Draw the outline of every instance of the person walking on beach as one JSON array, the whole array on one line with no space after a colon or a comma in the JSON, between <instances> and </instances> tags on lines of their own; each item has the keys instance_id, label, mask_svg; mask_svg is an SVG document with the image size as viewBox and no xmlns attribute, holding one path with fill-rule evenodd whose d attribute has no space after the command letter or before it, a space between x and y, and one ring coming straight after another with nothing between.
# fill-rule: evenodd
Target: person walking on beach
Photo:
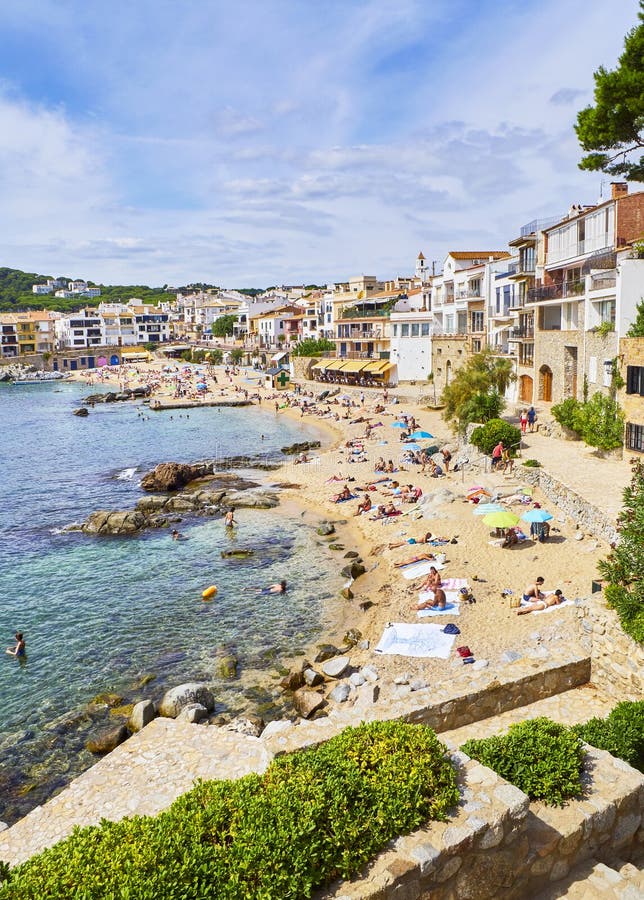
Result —
<instances>
[{"instance_id":1,"label":"person walking on beach","mask_svg":"<svg viewBox=\"0 0 644 900\"><path fill-rule=\"evenodd\" d=\"M19 658L24 658L26 655L26 643L22 632L16 632L15 635L16 643L14 647L9 647L5 650L7 654Z\"/></svg>"},{"instance_id":2,"label":"person walking on beach","mask_svg":"<svg viewBox=\"0 0 644 900\"><path fill-rule=\"evenodd\" d=\"M441 452L442 452L445 474L449 473L449 465L452 459L452 456L450 452L447 448L443 448Z\"/></svg>"},{"instance_id":3,"label":"person walking on beach","mask_svg":"<svg viewBox=\"0 0 644 900\"><path fill-rule=\"evenodd\" d=\"M492 451L492 470L496 469L500 464L501 462L504 450L504 446L502 441L499 442Z\"/></svg>"},{"instance_id":4,"label":"person walking on beach","mask_svg":"<svg viewBox=\"0 0 644 900\"><path fill-rule=\"evenodd\" d=\"M525 435L528 422L528 416L526 410L522 410L520 414L520 423L521 433Z\"/></svg>"},{"instance_id":5,"label":"person walking on beach","mask_svg":"<svg viewBox=\"0 0 644 900\"><path fill-rule=\"evenodd\" d=\"M527 419L530 432L533 433L534 431L534 426L536 419L536 413L532 405L528 410L527 415Z\"/></svg>"}]
</instances>

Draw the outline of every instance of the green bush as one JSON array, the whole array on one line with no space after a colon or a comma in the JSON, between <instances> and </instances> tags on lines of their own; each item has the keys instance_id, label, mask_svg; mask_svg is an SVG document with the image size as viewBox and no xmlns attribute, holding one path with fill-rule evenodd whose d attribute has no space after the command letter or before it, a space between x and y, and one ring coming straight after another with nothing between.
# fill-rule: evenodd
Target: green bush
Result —
<instances>
[{"instance_id":1,"label":"green bush","mask_svg":"<svg viewBox=\"0 0 644 900\"><path fill-rule=\"evenodd\" d=\"M564 726L543 717L511 725L507 734L480 740L468 740L461 748L466 754L492 769L500 776L513 784L534 800L541 800L550 805L561 805L568 799L579 795L582 789L581 776L584 754L579 738Z\"/></svg>"},{"instance_id":2,"label":"green bush","mask_svg":"<svg viewBox=\"0 0 644 900\"><path fill-rule=\"evenodd\" d=\"M583 724L573 726L572 730L580 738L594 747L604 750L625 761L638 770L644 773L644 701L625 701L618 704L605 719L594 718Z\"/></svg>"},{"instance_id":3,"label":"green bush","mask_svg":"<svg viewBox=\"0 0 644 900\"><path fill-rule=\"evenodd\" d=\"M524 467L528 467L533 468L541 467L542 465L539 460L530 458L525 460L522 464Z\"/></svg>"},{"instance_id":4,"label":"green bush","mask_svg":"<svg viewBox=\"0 0 644 900\"><path fill-rule=\"evenodd\" d=\"M11 871L9 881L0 890L0 898L25 898L59 900L127 897L131 900L203 900L208 897L262 900L310 897L314 889L338 877L349 878L394 837L417 828L429 818L442 819L459 798L455 772L433 730L397 722L375 722L348 729L322 746L274 759L263 776L252 774L235 781L201 782L156 817L139 817L75 830L71 836Z\"/></svg>"},{"instance_id":5,"label":"green bush","mask_svg":"<svg viewBox=\"0 0 644 900\"><path fill-rule=\"evenodd\" d=\"M521 434L520 429L512 425L505 420L496 418L489 421L484 425L478 427L473 430L471 438L471 443L484 453L489 455L497 444L501 440L506 448L512 448L514 456L515 448L520 444L521 438Z\"/></svg>"},{"instance_id":6,"label":"green bush","mask_svg":"<svg viewBox=\"0 0 644 900\"><path fill-rule=\"evenodd\" d=\"M579 421L579 413L584 404L571 396L558 404L552 405L551 412L556 421L561 425L573 431L578 431Z\"/></svg>"}]
</instances>

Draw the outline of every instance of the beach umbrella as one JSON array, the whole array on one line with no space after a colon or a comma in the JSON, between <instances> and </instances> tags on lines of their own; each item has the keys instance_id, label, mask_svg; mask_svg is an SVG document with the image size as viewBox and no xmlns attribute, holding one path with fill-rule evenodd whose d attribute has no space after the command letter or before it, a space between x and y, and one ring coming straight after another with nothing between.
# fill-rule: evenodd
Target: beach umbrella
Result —
<instances>
[{"instance_id":1,"label":"beach umbrella","mask_svg":"<svg viewBox=\"0 0 644 900\"><path fill-rule=\"evenodd\" d=\"M196 388L201 391L206 390L207 390L207 386L206 384L201 382L202 383L197 383Z\"/></svg>"},{"instance_id":2,"label":"beach umbrella","mask_svg":"<svg viewBox=\"0 0 644 900\"><path fill-rule=\"evenodd\" d=\"M554 516L544 509L537 508L535 509L528 510L522 514L521 519L527 522L534 523L532 522L542 523L551 520Z\"/></svg>"},{"instance_id":3,"label":"beach umbrella","mask_svg":"<svg viewBox=\"0 0 644 900\"><path fill-rule=\"evenodd\" d=\"M419 444L413 443L405 443L404 446L404 450L408 450L417 451L421 450L421 446Z\"/></svg>"},{"instance_id":4,"label":"beach umbrella","mask_svg":"<svg viewBox=\"0 0 644 900\"><path fill-rule=\"evenodd\" d=\"M394 422L393 424L392 422L392 427L397 428L407 428L406 424L402 422Z\"/></svg>"},{"instance_id":5,"label":"beach umbrella","mask_svg":"<svg viewBox=\"0 0 644 900\"><path fill-rule=\"evenodd\" d=\"M495 528L509 528L518 524L519 520L518 516L508 511L498 511L496 512L489 513L483 517L483 521L487 526Z\"/></svg>"},{"instance_id":6,"label":"beach umbrella","mask_svg":"<svg viewBox=\"0 0 644 900\"><path fill-rule=\"evenodd\" d=\"M409 436L413 439L432 439L434 436L428 432L424 431L417 431Z\"/></svg>"},{"instance_id":7,"label":"beach umbrella","mask_svg":"<svg viewBox=\"0 0 644 900\"><path fill-rule=\"evenodd\" d=\"M485 503L483 504L479 504L475 507L473 511L474 515L479 516L483 516L491 513L498 512L502 512L507 511L500 504L492 503Z\"/></svg>"}]
</instances>

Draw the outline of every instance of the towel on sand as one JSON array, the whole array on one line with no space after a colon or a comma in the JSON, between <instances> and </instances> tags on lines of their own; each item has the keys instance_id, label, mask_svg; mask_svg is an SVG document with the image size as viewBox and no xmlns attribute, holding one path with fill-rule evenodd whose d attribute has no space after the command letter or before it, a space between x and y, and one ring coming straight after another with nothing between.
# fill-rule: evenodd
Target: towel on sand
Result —
<instances>
[{"instance_id":1,"label":"towel on sand","mask_svg":"<svg viewBox=\"0 0 644 900\"><path fill-rule=\"evenodd\" d=\"M410 580L429 574L429 573L433 565L438 570L444 569L444 565L432 560L421 560L399 568L401 573L405 579Z\"/></svg>"},{"instance_id":2,"label":"towel on sand","mask_svg":"<svg viewBox=\"0 0 644 900\"><path fill-rule=\"evenodd\" d=\"M448 602L444 609L439 609L429 608L420 610L416 613L419 618L423 617L447 615L455 616L460 615L460 606L458 603Z\"/></svg>"},{"instance_id":3,"label":"towel on sand","mask_svg":"<svg viewBox=\"0 0 644 900\"><path fill-rule=\"evenodd\" d=\"M460 592L457 590L445 590L446 603L458 603L461 598ZM423 591L418 594L419 603L423 603L434 597L433 591Z\"/></svg>"},{"instance_id":4,"label":"towel on sand","mask_svg":"<svg viewBox=\"0 0 644 900\"><path fill-rule=\"evenodd\" d=\"M465 578L448 578L442 579L442 588L447 591L455 590L459 590L464 587L468 588L468 580Z\"/></svg>"},{"instance_id":5,"label":"towel on sand","mask_svg":"<svg viewBox=\"0 0 644 900\"><path fill-rule=\"evenodd\" d=\"M529 615L535 615L552 612L552 611L560 609L567 606L575 606L574 601L566 599L565 601L556 605L551 606L544 609L532 611ZM525 607L528 603L522 600L520 606Z\"/></svg>"},{"instance_id":6,"label":"towel on sand","mask_svg":"<svg viewBox=\"0 0 644 900\"><path fill-rule=\"evenodd\" d=\"M387 626L380 641L375 650L380 653L406 656L411 657L428 657L448 659L455 639L454 635L444 634L441 625L435 624L411 623L394 623Z\"/></svg>"}]
</instances>

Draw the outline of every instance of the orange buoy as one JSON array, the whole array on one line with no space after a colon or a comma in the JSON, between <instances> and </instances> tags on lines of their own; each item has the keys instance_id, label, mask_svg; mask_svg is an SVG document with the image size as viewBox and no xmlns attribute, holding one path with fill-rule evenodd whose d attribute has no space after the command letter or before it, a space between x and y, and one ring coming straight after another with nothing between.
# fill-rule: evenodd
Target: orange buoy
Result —
<instances>
[{"instance_id":1,"label":"orange buoy","mask_svg":"<svg viewBox=\"0 0 644 900\"><path fill-rule=\"evenodd\" d=\"M202 599L205 601L212 599L216 595L218 588L214 585L209 587L202 592Z\"/></svg>"}]
</instances>

